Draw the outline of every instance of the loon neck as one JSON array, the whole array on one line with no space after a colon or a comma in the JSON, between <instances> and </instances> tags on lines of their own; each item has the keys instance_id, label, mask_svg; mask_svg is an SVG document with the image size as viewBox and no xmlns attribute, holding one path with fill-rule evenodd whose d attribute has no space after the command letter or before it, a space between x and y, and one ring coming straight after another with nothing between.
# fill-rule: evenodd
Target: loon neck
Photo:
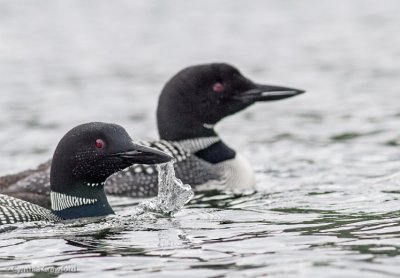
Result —
<instances>
[{"instance_id":1,"label":"loon neck","mask_svg":"<svg viewBox=\"0 0 400 278\"><path fill-rule=\"evenodd\" d=\"M225 144L214 130L214 124L205 123L199 120L197 116L190 112L193 107L182 105L177 105L174 103L168 103L172 100L161 95L157 111L157 122L160 139L168 141L174 141L179 143L183 147L198 157L210 163L216 164L236 157L236 152ZM174 110L170 108L174 106Z\"/></svg>"},{"instance_id":2,"label":"loon neck","mask_svg":"<svg viewBox=\"0 0 400 278\"><path fill-rule=\"evenodd\" d=\"M180 141L184 140L200 138L205 137L213 137L218 136L213 127L213 126L203 123L194 123L180 122L175 125L171 125L171 123L164 125L167 128L159 128L160 139L172 141Z\"/></svg>"},{"instance_id":3,"label":"loon neck","mask_svg":"<svg viewBox=\"0 0 400 278\"><path fill-rule=\"evenodd\" d=\"M178 141L197 138L203 137L207 137L218 136L214 129L214 124L205 123L201 121L195 116L190 113L190 111L181 111L186 109L190 109L190 107L182 107L179 109L166 109L163 105L159 105L157 112L157 122L160 139L164 140L173 141Z\"/></svg>"},{"instance_id":4,"label":"loon neck","mask_svg":"<svg viewBox=\"0 0 400 278\"><path fill-rule=\"evenodd\" d=\"M108 201L104 191L104 183L82 183L82 184L72 186L76 189L66 193L62 193L54 191L51 191L51 207L54 214L64 219L71 219L88 217L103 216L114 213Z\"/></svg>"},{"instance_id":5,"label":"loon neck","mask_svg":"<svg viewBox=\"0 0 400 278\"><path fill-rule=\"evenodd\" d=\"M202 137L190 139L181 140L176 142L186 150L192 153L196 156L210 163L214 164L226 161L232 159L236 157L236 152L222 141L219 136L213 136L209 137Z\"/></svg>"},{"instance_id":6,"label":"loon neck","mask_svg":"<svg viewBox=\"0 0 400 278\"><path fill-rule=\"evenodd\" d=\"M196 152L195 153L196 156L210 163L215 164L223 162L229 160L233 159L236 157L236 153L233 149L226 145L223 141L219 140L219 141L211 145L204 149L200 150Z\"/></svg>"}]
</instances>

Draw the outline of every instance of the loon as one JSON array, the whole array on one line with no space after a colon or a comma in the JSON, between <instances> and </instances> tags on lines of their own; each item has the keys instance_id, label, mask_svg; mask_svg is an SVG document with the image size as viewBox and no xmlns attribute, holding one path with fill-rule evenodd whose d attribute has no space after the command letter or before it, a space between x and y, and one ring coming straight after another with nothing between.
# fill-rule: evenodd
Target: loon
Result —
<instances>
[{"instance_id":1,"label":"loon","mask_svg":"<svg viewBox=\"0 0 400 278\"><path fill-rule=\"evenodd\" d=\"M159 98L157 112L157 123L160 140L139 143L146 146L158 149L174 157L176 162L175 167L176 176L184 183L190 184L194 190L209 188L233 188L250 189L255 186L254 174L249 162L237 152L226 144L215 131L214 126L222 119L246 108L257 102L272 101L288 98L304 93L306 91L286 87L258 84L245 77L233 66L223 63L213 63L192 66L181 70L166 83ZM0 192L4 193L49 207L47 195L50 191L48 178L50 161L34 169L0 178ZM157 175L156 168L150 165L135 165L110 177L106 182L105 189L107 193L121 196L140 197L148 197L157 195Z\"/></svg>"},{"instance_id":2,"label":"loon","mask_svg":"<svg viewBox=\"0 0 400 278\"><path fill-rule=\"evenodd\" d=\"M135 163L155 164L168 162L174 158L160 151L133 143L125 129L118 125L98 122L93 122L77 126L69 131L60 141L55 151L52 161L50 173L50 190L51 210L23 200L6 195L0 193L0 225L40 220L52 221L109 215L114 213L107 200L104 189L105 180L111 175Z\"/></svg>"}]
</instances>

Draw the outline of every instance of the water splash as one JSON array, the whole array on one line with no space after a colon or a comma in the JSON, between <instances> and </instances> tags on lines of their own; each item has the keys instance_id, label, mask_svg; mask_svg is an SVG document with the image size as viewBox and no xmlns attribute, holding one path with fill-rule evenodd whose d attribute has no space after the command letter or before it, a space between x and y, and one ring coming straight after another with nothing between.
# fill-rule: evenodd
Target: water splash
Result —
<instances>
[{"instance_id":1,"label":"water splash","mask_svg":"<svg viewBox=\"0 0 400 278\"><path fill-rule=\"evenodd\" d=\"M187 203L193 198L194 194L189 184L183 184L181 180L175 177L175 173L173 165L173 162L168 162L168 163L157 165L158 175L158 193L157 197L151 199L140 203L135 210L137 210L135 214L138 215L142 214L146 212L153 212L160 213L166 215L172 215L178 211Z\"/></svg>"}]
</instances>

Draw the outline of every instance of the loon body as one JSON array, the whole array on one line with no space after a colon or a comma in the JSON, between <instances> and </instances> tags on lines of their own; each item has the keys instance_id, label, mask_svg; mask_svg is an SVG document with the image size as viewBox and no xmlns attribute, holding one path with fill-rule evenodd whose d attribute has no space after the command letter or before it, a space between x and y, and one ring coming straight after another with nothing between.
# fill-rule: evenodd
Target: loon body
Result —
<instances>
[{"instance_id":1,"label":"loon body","mask_svg":"<svg viewBox=\"0 0 400 278\"><path fill-rule=\"evenodd\" d=\"M107 200L104 189L105 180L111 175L135 163L164 163L169 161L173 158L159 151L133 143L126 131L118 125L101 123L88 123L76 127L71 130L62 138L55 151L50 169L50 176L38 171L45 177L50 177L50 190L48 195L50 202L51 210L8 195L0 194L0 225L40 220L53 221L86 217L103 216L114 213Z\"/></svg>"},{"instance_id":2,"label":"loon body","mask_svg":"<svg viewBox=\"0 0 400 278\"><path fill-rule=\"evenodd\" d=\"M157 122L160 140L140 143L159 150L174 157L176 161L174 166L177 177L184 183L190 184L194 190L213 187L220 188L237 188L244 189L253 188L255 184L253 171L248 161L233 149L226 145L213 128L222 119L246 108L257 102L272 101L292 97L305 92L301 90L284 87L258 84L244 77L237 69L230 65L224 63L199 65L186 68L179 72L168 81L164 87L159 98L157 113ZM135 165L112 176L106 181L105 189L107 193L123 196L140 197L156 196L158 190L156 168L151 165ZM0 187L4 188L0 193L4 193L47 206L46 201L49 194L49 171L42 168L31 171L27 174L23 172L20 179L10 176L0 178ZM19 180L11 184L7 180Z\"/></svg>"}]
</instances>

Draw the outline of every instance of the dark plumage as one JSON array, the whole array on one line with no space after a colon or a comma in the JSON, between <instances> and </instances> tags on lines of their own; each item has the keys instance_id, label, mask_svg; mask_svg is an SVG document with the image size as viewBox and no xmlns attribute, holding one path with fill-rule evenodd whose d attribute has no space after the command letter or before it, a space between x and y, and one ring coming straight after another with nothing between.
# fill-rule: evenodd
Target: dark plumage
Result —
<instances>
[{"instance_id":1,"label":"dark plumage","mask_svg":"<svg viewBox=\"0 0 400 278\"><path fill-rule=\"evenodd\" d=\"M157 111L157 125L161 140L142 143L165 152L176 158L175 168L176 176L195 189L203 185L216 184L220 186L225 186L247 188L254 185L253 173L249 164L238 154L221 140L214 129L214 125L224 118L248 107L257 102L272 101L291 97L304 93L304 91L285 87L258 84L246 78L233 66L224 63L199 65L186 68L179 72L168 81L162 91L159 99ZM153 196L157 194L157 175L155 167L139 165L135 165L128 169L110 177L106 183L105 189L107 193L124 196L141 197ZM25 173L8 176L4 179L2 192L48 206L48 199L43 197L49 194L48 172L42 168L29 175Z\"/></svg>"},{"instance_id":2,"label":"dark plumage","mask_svg":"<svg viewBox=\"0 0 400 278\"><path fill-rule=\"evenodd\" d=\"M7 195L0 194L0 224L41 220L53 221L57 220L108 215L114 213L108 202L104 190L105 180L111 175L135 163L143 163L152 164L169 162L172 157L160 151L133 143L126 131L120 126L112 124L98 123L88 123L76 127L69 131L60 141L55 151L50 169L50 176L47 171L36 171L36 180L31 176L27 177L32 182L28 185L34 189L34 181L39 182L40 186L50 178L50 191L45 189L31 193L46 197L51 203L51 210L39 206ZM23 192L14 192L19 195Z\"/></svg>"}]
</instances>

